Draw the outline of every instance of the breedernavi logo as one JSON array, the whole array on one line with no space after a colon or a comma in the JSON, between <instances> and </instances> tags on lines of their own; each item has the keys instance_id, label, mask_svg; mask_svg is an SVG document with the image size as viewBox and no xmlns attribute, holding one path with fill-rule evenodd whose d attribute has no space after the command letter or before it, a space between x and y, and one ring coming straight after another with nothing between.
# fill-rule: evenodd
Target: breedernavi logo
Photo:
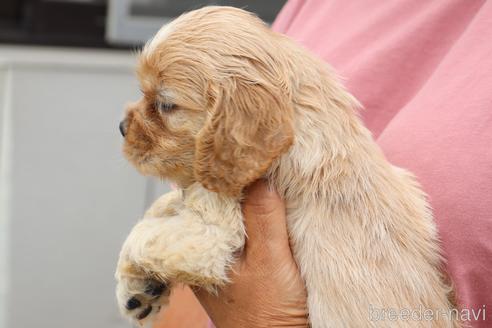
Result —
<instances>
[{"instance_id":1,"label":"breedernavi logo","mask_svg":"<svg viewBox=\"0 0 492 328\"><path fill-rule=\"evenodd\" d=\"M379 321L433 321L457 319L461 321L486 321L486 306L483 304L481 308L475 309L469 309L465 308L460 310L456 309L431 309L423 308L421 304L418 309L412 309L404 308L400 309L392 308L377 308L371 304L369 308L369 313L370 321L376 322Z\"/></svg>"}]
</instances>

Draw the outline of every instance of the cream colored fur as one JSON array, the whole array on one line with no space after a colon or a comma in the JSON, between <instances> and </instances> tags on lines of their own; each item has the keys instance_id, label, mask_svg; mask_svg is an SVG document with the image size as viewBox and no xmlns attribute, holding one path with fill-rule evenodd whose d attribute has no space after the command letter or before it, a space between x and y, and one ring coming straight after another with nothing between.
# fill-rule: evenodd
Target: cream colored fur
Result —
<instances>
[{"instance_id":1,"label":"cream colored fur","mask_svg":"<svg viewBox=\"0 0 492 328\"><path fill-rule=\"evenodd\" d=\"M460 327L459 322L441 317L431 322L424 320L371 321L370 309L427 309L443 311L454 308L449 299L451 289L441 274L442 265L435 225L425 195L409 172L391 165L385 158L356 113L359 104L337 81L336 77L325 65L286 38L280 38L277 45L284 55L279 54L286 75L285 89L293 108L293 143L285 153L274 160L264 175L285 200L292 249L307 287L309 314L312 328L343 327ZM117 294L122 311L134 318L134 313L125 309L126 300L136 295L149 304L166 304L168 293L156 299L145 299L143 290L150 278L172 285L178 282L206 288L212 292L227 282L227 272L246 239L240 207L240 196L229 196L207 190L197 181L159 198L133 230L122 248L116 276L118 281Z\"/></svg>"}]
</instances>

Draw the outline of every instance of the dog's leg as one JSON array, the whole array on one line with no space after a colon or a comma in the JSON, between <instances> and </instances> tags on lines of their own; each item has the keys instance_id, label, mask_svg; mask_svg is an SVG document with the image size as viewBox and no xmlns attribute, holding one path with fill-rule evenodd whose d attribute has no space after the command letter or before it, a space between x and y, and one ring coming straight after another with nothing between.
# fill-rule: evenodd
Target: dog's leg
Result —
<instances>
[{"instance_id":1,"label":"dog's leg","mask_svg":"<svg viewBox=\"0 0 492 328\"><path fill-rule=\"evenodd\" d=\"M235 200L222 197L199 186L194 186L184 192L181 206L177 206L178 193L163 199L173 206L168 209L160 203L148 212L145 218L134 227L123 246L120 256L116 276L118 282L117 291L118 302L123 313L142 323L153 314L157 313L161 306L167 304L170 288L176 283L183 283L211 290L227 282L227 272L233 260L234 252L243 246L245 235L239 203ZM152 217L151 213L161 213L163 217Z\"/></svg>"}]
</instances>

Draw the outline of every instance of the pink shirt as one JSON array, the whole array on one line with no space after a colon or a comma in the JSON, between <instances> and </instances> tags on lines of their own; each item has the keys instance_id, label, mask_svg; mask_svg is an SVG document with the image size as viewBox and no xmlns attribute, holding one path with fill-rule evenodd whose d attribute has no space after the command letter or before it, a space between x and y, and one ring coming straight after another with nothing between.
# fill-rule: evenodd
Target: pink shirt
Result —
<instances>
[{"instance_id":1,"label":"pink shirt","mask_svg":"<svg viewBox=\"0 0 492 328\"><path fill-rule=\"evenodd\" d=\"M433 1L381 0L348 1L343 0L290 0L279 15L273 28L290 36L330 63L346 80L345 86L365 105L362 116L390 161L415 173L430 198L447 260L447 268L457 288L460 305L465 309L485 310L485 321L482 312L478 313L480 319L472 322L473 327L492 327L492 1L480 0L437 0Z\"/></svg>"}]
</instances>

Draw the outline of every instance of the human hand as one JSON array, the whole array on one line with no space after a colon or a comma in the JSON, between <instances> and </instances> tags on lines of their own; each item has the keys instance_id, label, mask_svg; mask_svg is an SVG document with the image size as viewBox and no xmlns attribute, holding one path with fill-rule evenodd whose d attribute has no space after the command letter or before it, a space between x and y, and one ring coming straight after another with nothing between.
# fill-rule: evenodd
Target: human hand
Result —
<instances>
[{"instance_id":1,"label":"human hand","mask_svg":"<svg viewBox=\"0 0 492 328\"><path fill-rule=\"evenodd\" d=\"M196 290L195 294L217 328L226 327L246 327L250 328L273 327L307 327L308 325L305 287L294 259L290 248L286 224L285 205L277 193L269 190L265 181L256 181L247 191L245 200L243 204L243 210L248 238L243 253L234 266L230 276L231 282L218 291L218 295L212 295L203 290Z\"/></svg>"}]
</instances>

